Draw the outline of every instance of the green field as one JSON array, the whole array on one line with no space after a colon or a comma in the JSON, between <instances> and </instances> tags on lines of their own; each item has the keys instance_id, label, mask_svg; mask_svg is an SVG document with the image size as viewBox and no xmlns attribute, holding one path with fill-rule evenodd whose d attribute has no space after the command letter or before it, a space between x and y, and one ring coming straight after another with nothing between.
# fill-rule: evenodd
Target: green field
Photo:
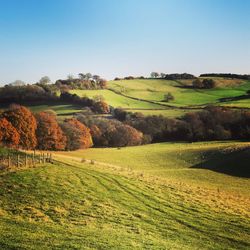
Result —
<instances>
[{"instance_id":1,"label":"green field","mask_svg":"<svg viewBox=\"0 0 250 250\"><path fill-rule=\"evenodd\" d=\"M141 108L142 109L164 109L163 105L154 104L142 101L136 100L134 100L130 98L122 96L111 91L112 90L73 90L70 92L81 96L85 96L85 95L91 98L95 96L100 95L104 97L104 98L108 103L110 105L114 107L130 108L135 109Z\"/></svg>"},{"instance_id":2,"label":"green field","mask_svg":"<svg viewBox=\"0 0 250 250\"><path fill-rule=\"evenodd\" d=\"M238 165L239 159L249 154L249 143L237 142L186 143L166 143L118 149L91 149L72 152L59 152L54 154L55 164L40 165L33 168L16 169L0 172L0 243L1 249L248 249L250 244L249 178L237 177L239 167L246 170L249 164L249 157L244 164ZM221 173L227 170L219 168L223 163L228 163L228 173ZM236 162L229 161L232 154ZM222 154L230 156L221 159ZM93 159L92 164L88 163L88 159Z\"/></svg>"},{"instance_id":3,"label":"green field","mask_svg":"<svg viewBox=\"0 0 250 250\"><path fill-rule=\"evenodd\" d=\"M129 80L113 81L109 82L109 88L113 89L129 96L134 97L139 97L143 99L158 102L162 104L167 104L162 101L165 93L170 92L176 99L168 104L175 106L183 106L185 107L199 105L205 105L219 103L221 98L230 97L234 97L238 96L245 95L246 91L250 89L250 82L243 82L234 86L229 86L225 87L221 86L217 88L213 89L205 90L200 90L187 88L183 88L183 85L178 82L174 81L164 80L144 80L138 79L134 80ZM238 82L237 80L234 81Z\"/></svg>"},{"instance_id":4,"label":"green field","mask_svg":"<svg viewBox=\"0 0 250 250\"><path fill-rule=\"evenodd\" d=\"M241 100L235 100L237 97L246 95L246 91L250 90L250 82L235 79L229 79L217 78L215 79L218 84L218 88L202 90L183 87L191 84L190 80L176 81L153 79L142 79L126 80L112 81L108 82L108 89L102 90L72 90L71 93L74 93L80 96L87 96L91 98L97 96L101 96L112 106L116 108L120 107L132 112L140 112L146 115L160 114L169 117L178 117L188 112L197 111L210 104L241 108L250 108L250 99L248 98ZM173 95L175 99L169 102L164 102L164 95L169 92ZM232 100L228 101L223 100L223 98L232 98Z\"/></svg>"},{"instance_id":5,"label":"green field","mask_svg":"<svg viewBox=\"0 0 250 250\"><path fill-rule=\"evenodd\" d=\"M52 110L58 115L69 115L77 112L81 112L82 110L82 108L78 106L69 104L54 105L52 104L50 105L45 105L29 106L29 107L32 111L36 113L36 112Z\"/></svg>"}]
</instances>

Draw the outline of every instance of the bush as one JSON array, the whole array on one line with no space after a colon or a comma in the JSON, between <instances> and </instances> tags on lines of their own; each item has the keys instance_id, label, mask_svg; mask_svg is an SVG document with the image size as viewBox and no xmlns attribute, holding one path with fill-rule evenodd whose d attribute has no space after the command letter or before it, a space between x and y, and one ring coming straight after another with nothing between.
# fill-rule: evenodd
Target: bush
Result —
<instances>
[{"instance_id":1,"label":"bush","mask_svg":"<svg viewBox=\"0 0 250 250\"><path fill-rule=\"evenodd\" d=\"M174 96L169 92L168 93L164 95L164 101L166 102L173 101L174 100Z\"/></svg>"}]
</instances>

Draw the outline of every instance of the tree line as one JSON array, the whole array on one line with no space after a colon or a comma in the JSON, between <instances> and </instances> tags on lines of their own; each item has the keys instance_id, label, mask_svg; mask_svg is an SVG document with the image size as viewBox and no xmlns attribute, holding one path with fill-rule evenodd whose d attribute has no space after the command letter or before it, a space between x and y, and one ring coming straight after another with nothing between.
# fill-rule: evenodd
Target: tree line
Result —
<instances>
[{"instance_id":1,"label":"tree line","mask_svg":"<svg viewBox=\"0 0 250 250\"><path fill-rule=\"evenodd\" d=\"M62 123L58 123L55 114L48 112L41 112L34 114L26 107L20 105L12 104L9 109L1 113L0 118L0 141L2 145L10 147L26 149L56 150L73 150L91 147L93 144L90 129L76 119L74 118L65 119Z\"/></svg>"},{"instance_id":2,"label":"tree line","mask_svg":"<svg viewBox=\"0 0 250 250\"><path fill-rule=\"evenodd\" d=\"M221 107L210 106L201 111L188 113L180 118L176 119L153 115L149 116L145 116L140 113L131 113L121 109L113 109L113 119L81 114L76 115L61 122L58 122L56 115L50 112L41 112L34 114L26 107L18 105L12 105L9 109L1 113L0 118L0 143L6 146L27 149L56 150L73 150L87 148L92 146L101 147L115 147L132 146L156 142L179 141L190 141L188 142L215 140L250 139L250 111L245 111L233 110Z\"/></svg>"},{"instance_id":3,"label":"tree line","mask_svg":"<svg viewBox=\"0 0 250 250\"><path fill-rule=\"evenodd\" d=\"M250 75L248 74L240 74L224 73L207 73L205 74L201 74L200 77L219 77L228 78L235 79L250 80Z\"/></svg>"},{"instance_id":4,"label":"tree line","mask_svg":"<svg viewBox=\"0 0 250 250\"><path fill-rule=\"evenodd\" d=\"M36 85L27 85L17 86L7 85L1 88L0 89L0 103L8 104L11 103L16 103L28 105L33 104L42 104L47 103L58 104L65 103L70 104L74 104L78 105L82 107L89 107L93 112L107 114L105 113L109 113L109 105L103 100L94 100L87 97L79 97L78 95L67 92L63 92L59 95L55 94L57 93L43 86L41 86L34 84Z\"/></svg>"},{"instance_id":5,"label":"tree line","mask_svg":"<svg viewBox=\"0 0 250 250\"><path fill-rule=\"evenodd\" d=\"M124 123L129 125L142 132L144 136L144 142L150 143L153 142L176 141L191 141L189 142L212 140L220 140L243 139L250 139L250 112L242 110L233 110L222 107L210 106L198 112L191 112L184 115L183 117L176 119L153 115L149 116L145 116L140 113L130 113L120 109L114 109L114 117Z\"/></svg>"},{"instance_id":6,"label":"tree line","mask_svg":"<svg viewBox=\"0 0 250 250\"><path fill-rule=\"evenodd\" d=\"M111 120L103 118L91 118L91 116L78 115L78 116L66 119L59 123L56 116L53 112L41 112L34 114L26 107L20 105L12 104L8 110L2 112L0 116L0 143L5 146L16 148L28 149L51 150L74 150L88 148L92 146L120 147L125 146L139 145L143 143L143 133L137 130L131 126L123 123L115 119Z\"/></svg>"}]
</instances>

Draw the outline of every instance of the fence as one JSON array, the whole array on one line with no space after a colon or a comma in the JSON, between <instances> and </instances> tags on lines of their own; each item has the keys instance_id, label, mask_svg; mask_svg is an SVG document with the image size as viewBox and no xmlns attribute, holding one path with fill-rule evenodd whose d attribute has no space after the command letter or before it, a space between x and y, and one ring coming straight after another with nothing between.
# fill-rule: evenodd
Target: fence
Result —
<instances>
[{"instance_id":1,"label":"fence","mask_svg":"<svg viewBox=\"0 0 250 250\"><path fill-rule=\"evenodd\" d=\"M34 151L32 154L22 153L17 153L13 154L5 155L0 156L0 169L15 167L31 166L35 166L38 164L40 164L48 162L52 163L52 154L50 153L38 153Z\"/></svg>"}]
</instances>

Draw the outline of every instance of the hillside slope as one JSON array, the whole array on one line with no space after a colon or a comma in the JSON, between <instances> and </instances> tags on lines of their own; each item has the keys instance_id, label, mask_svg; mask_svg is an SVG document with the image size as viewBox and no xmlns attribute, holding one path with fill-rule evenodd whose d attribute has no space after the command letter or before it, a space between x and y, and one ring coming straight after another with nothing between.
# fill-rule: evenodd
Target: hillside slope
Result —
<instances>
[{"instance_id":1,"label":"hillside slope","mask_svg":"<svg viewBox=\"0 0 250 250\"><path fill-rule=\"evenodd\" d=\"M232 213L218 212L199 202L192 202L183 190L170 185L163 185L146 181L135 176L124 175L97 168L93 165L85 164L69 164L58 163L41 167L1 173L0 180L1 187L0 192L1 201L0 218L0 243L1 249L118 249L163 249L167 248L182 249L246 249L249 245L249 219L243 218Z\"/></svg>"},{"instance_id":2,"label":"hillside slope","mask_svg":"<svg viewBox=\"0 0 250 250\"><path fill-rule=\"evenodd\" d=\"M245 167L249 166L248 143L240 142L211 142L207 143L164 143L118 149L91 149L72 152L60 152L54 153L54 164L41 165L33 168L14 169L0 172L0 249L172 249L249 249L250 243L249 178L242 178L236 177L230 173L222 174L216 169L209 170L208 166L212 167L216 164L220 165L222 153L233 157L237 155L234 167L240 158L244 157ZM233 161L230 157L228 163Z\"/></svg>"}]
</instances>

